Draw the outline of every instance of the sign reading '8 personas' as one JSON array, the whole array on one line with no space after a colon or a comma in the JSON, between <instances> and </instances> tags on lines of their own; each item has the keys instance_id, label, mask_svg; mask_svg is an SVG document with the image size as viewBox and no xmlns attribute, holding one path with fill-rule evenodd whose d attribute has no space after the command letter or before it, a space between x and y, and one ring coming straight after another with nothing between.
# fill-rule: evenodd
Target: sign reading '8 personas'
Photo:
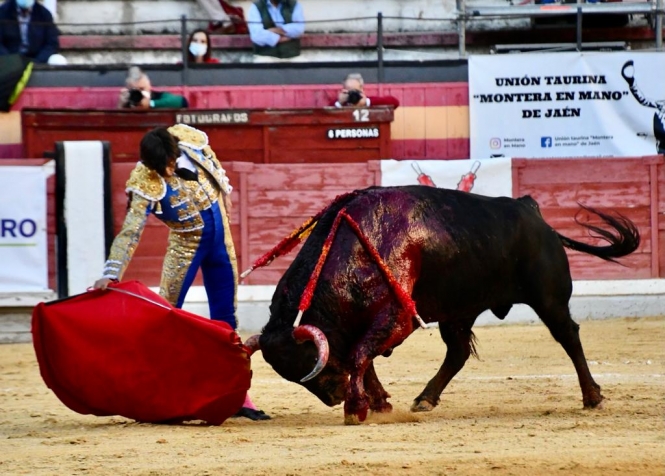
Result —
<instances>
[{"instance_id":1,"label":"sign reading '8 personas'","mask_svg":"<svg viewBox=\"0 0 665 476\"><path fill-rule=\"evenodd\" d=\"M41 167L2 166L0 170L0 292L42 291L47 289L47 264L46 195L46 175Z\"/></svg>"},{"instance_id":2,"label":"sign reading '8 personas'","mask_svg":"<svg viewBox=\"0 0 665 476\"><path fill-rule=\"evenodd\" d=\"M546 158L551 157L617 157L651 155L665 152L665 84L661 77L665 68L665 52L576 53L561 53L490 55L478 55L469 57L469 105L471 158L498 157Z\"/></svg>"}]
</instances>

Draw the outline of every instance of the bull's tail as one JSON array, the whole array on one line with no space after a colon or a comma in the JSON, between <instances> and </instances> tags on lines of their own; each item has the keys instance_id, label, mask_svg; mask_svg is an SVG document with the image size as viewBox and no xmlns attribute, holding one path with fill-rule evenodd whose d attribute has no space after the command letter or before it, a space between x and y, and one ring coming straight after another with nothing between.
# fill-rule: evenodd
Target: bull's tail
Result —
<instances>
[{"instance_id":1,"label":"bull's tail","mask_svg":"<svg viewBox=\"0 0 665 476\"><path fill-rule=\"evenodd\" d=\"M581 207L591 213L599 216L605 224L609 225L614 231L610 231L587 223L581 223L576 215L575 221L589 231L590 236L599 238L609 243L609 246L596 246L583 243L569 238L557 233L563 245L567 248L596 256L606 261L617 262L615 258L623 257L633 252L639 247L640 241L640 234L638 229L633 222L621 214L611 215L601 212L593 208L581 205Z\"/></svg>"}]
</instances>

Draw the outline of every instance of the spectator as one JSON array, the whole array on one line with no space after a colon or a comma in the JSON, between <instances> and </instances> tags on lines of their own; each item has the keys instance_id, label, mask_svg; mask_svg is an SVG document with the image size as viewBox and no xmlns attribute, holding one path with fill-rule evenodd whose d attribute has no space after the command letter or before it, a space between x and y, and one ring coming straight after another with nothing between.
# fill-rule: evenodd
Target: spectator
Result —
<instances>
[{"instance_id":1,"label":"spectator","mask_svg":"<svg viewBox=\"0 0 665 476\"><path fill-rule=\"evenodd\" d=\"M257 0L251 5L248 15L248 23L250 37L253 44L254 54L264 56L270 56L280 58L290 58L300 55L300 39L305 29L303 9L298 0Z\"/></svg>"},{"instance_id":2,"label":"spectator","mask_svg":"<svg viewBox=\"0 0 665 476\"><path fill-rule=\"evenodd\" d=\"M234 7L224 0L197 0L198 5L203 8L211 20L209 24L208 31L211 33L215 32L225 34L247 34L247 26L244 20L244 15L241 7Z\"/></svg>"},{"instance_id":3,"label":"spectator","mask_svg":"<svg viewBox=\"0 0 665 476\"><path fill-rule=\"evenodd\" d=\"M350 73L342 83L342 87L339 92L337 100L329 105L340 108L345 107L364 108L382 106L391 106L395 108L399 107L399 100L392 96L366 96L364 92L364 81L362 75L358 73Z\"/></svg>"},{"instance_id":4,"label":"spectator","mask_svg":"<svg viewBox=\"0 0 665 476\"><path fill-rule=\"evenodd\" d=\"M36 63L61 64L66 64L65 58L58 54L59 46L59 32L53 21L51 13L43 6L33 0L5 0L0 7L0 55L19 54Z\"/></svg>"},{"instance_id":5,"label":"spectator","mask_svg":"<svg viewBox=\"0 0 665 476\"><path fill-rule=\"evenodd\" d=\"M211 50L210 37L207 31L200 29L193 32L190 36L188 42L188 64L219 63L219 60L211 56Z\"/></svg>"},{"instance_id":6,"label":"spectator","mask_svg":"<svg viewBox=\"0 0 665 476\"><path fill-rule=\"evenodd\" d=\"M145 109L158 108L183 108L188 107L188 101L183 96L165 92L153 91L149 77L137 66L133 66L129 69L126 81L126 87L121 90L118 107L125 108Z\"/></svg>"}]
</instances>

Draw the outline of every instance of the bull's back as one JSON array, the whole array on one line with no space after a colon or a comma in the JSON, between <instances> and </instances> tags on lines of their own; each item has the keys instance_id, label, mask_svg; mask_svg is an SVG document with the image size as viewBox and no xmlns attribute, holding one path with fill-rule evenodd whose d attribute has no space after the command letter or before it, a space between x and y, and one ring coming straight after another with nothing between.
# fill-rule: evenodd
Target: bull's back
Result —
<instances>
[{"instance_id":1,"label":"bull's back","mask_svg":"<svg viewBox=\"0 0 665 476\"><path fill-rule=\"evenodd\" d=\"M365 313L369 316L386 303L396 301L379 268L360 241L365 239L375 247L388 267L413 294L421 314L434 316L431 320L437 320L441 315L478 312L504 303L524 302L529 292L529 281L549 263L560 267L562 255L567 272L567 262L559 240L534 207L528 203L505 197L493 198L459 191L420 186L401 187L375 187L361 191L349 201L327 211L322 217L298 255L277 286L285 304L292 307L297 304L323 249L323 245L338 214L343 208L357 224L364 238L360 239L349 225L340 224L319 281L313 302L319 312L331 314L325 318L336 319L340 314L354 316Z\"/></svg>"},{"instance_id":2,"label":"bull's back","mask_svg":"<svg viewBox=\"0 0 665 476\"><path fill-rule=\"evenodd\" d=\"M553 230L542 218L535 201L531 198L515 199L504 197L489 197L452 190L414 186L380 190L378 194L385 197L377 201L386 212L375 223L381 226L384 234L396 223L409 223L406 242L418 244L411 264L417 274L412 291L420 309L430 310L432 314L457 316L461 313L476 314L486 309L521 302L529 304L543 299L543 294L548 293L567 299L565 295L570 293L570 278L567 259L560 241ZM404 262L395 262L393 268L398 270ZM402 206L387 206L401 201Z\"/></svg>"}]
</instances>

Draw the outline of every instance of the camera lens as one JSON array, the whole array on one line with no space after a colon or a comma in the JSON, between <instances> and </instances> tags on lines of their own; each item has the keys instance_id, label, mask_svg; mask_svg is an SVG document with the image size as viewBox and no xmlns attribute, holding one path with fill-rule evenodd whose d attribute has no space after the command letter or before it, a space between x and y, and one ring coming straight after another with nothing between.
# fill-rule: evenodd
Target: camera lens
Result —
<instances>
[{"instance_id":1,"label":"camera lens","mask_svg":"<svg viewBox=\"0 0 665 476\"><path fill-rule=\"evenodd\" d=\"M141 90L137 89L131 89L129 92L129 100L130 104L136 105L140 104L143 99L143 93Z\"/></svg>"},{"instance_id":2,"label":"camera lens","mask_svg":"<svg viewBox=\"0 0 665 476\"><path fill-rule=\"evenodd\" d=\"M355 105L359 103L362 98L362 94L360 91L356 90L350 90L348 93L348 98L347 102L350 104Z\"/></svg>"}]
</instances>

